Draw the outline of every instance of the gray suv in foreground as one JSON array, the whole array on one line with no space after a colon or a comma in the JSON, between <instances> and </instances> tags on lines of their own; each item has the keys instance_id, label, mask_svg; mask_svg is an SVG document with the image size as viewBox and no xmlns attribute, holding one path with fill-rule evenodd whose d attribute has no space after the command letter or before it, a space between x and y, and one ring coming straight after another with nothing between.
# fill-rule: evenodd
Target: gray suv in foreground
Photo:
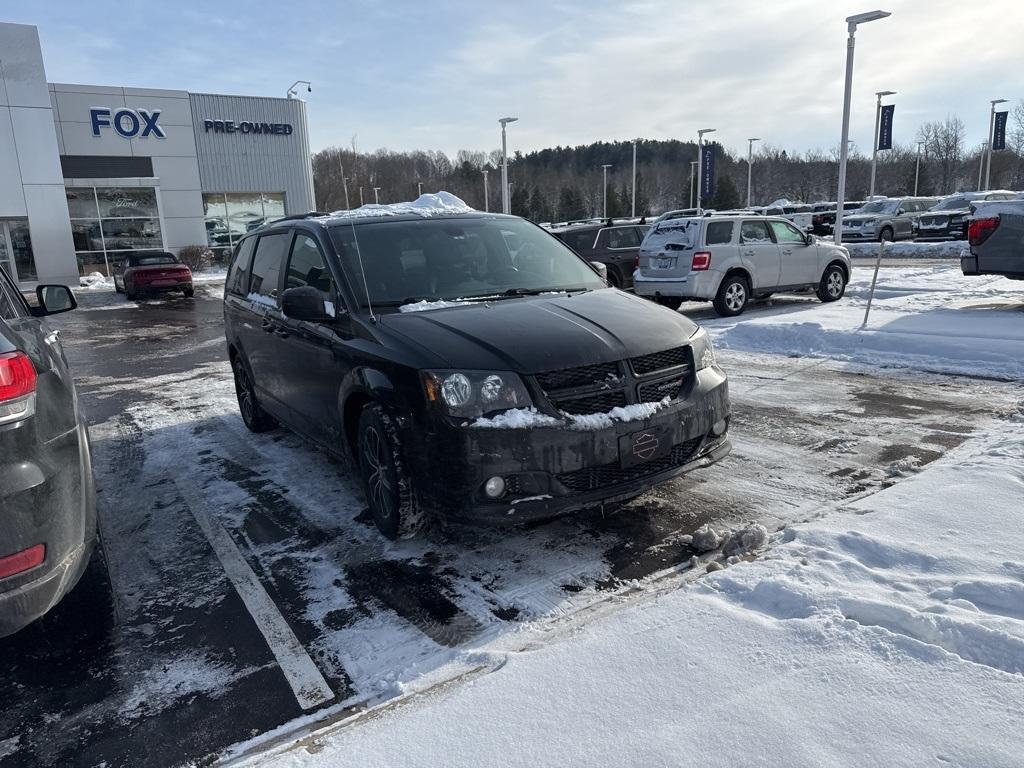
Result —
<instances>
[{"instance_id":1,"label":"gray suv in foreground","mask_svg":"<svg viewBox=\"0 0 1024 768\"><path fill-rule=\"evenodd\" d=\"M654 226L641 245L634 283L638 295L653 299L672 309L678 308L683 300L713 301L716 311L723 316L734 316L743 312L750 299L767 297L775 292L814 290L822 302L839 300L844 294L851 270L849 254L846 249L805 234L784 218L757 216L717 216L670 220Z\"/></svg>"}]
</instances>

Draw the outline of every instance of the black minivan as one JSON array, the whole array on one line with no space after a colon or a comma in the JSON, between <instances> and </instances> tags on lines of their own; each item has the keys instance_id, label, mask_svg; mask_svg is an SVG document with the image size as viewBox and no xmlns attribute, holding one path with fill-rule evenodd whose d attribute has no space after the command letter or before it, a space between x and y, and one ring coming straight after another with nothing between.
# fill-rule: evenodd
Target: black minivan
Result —
<instances>
[{"instance_id":1,"label":"black minivan","mask_svg":"<svg viewBox=\"0 0 1024 768\"><path fill-rule=\"evenodd\" d=\"M543 229L520 218L472 211L444 192L408 204L281 220L245 236L236 247L226 282L224 306L227 343L242 417L251 431L260 432L282 423L333 453L352 458L360 470L369 508L381 532L389 538L413 536L432 514L468 521L519 522L629 499L672 477L714 463L728 454L729 403L726 376L716 363L708 334L682 315L608 286L595 268Z\"/></svg>"},{"instance_id":2,"label":"black minivan","mask_svg":"<svg viewBox=\"0 0 1024 768\"><path fill-rule=\"evenodd\" d=\"M0 267L0 637L9 635L45 614L75 586L87 566L97 535L95 492L87 431L58 333L45 325L39 317L75 309L76 301L67 286L41 285L36 288L37 305L29 306L5 272Z\"/></svg>"}]
</instances>

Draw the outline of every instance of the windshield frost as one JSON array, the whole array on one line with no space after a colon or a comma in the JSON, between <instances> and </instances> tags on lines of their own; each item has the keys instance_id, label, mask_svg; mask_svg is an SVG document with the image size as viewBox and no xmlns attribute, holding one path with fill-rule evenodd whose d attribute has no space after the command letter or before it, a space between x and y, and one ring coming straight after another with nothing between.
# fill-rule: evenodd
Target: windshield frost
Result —
<instances>
[{"instance_id":1,"label":"windshield frost","mask_svg":"<svg viewBox=\"0 0 1024 768\"><path fill-rule=\"evenodd\" d=\"M418 221L386 221L332 227L331 234L345 273L361 303L367 305L363 277L373 307L399 306L424 300L433 301L572 290L590 290L606 286L589 265L547 232L523 220L474 218L438 219ZM362 261L361 269L356 249L356 241Z\"/></svg>"}]
</instances>

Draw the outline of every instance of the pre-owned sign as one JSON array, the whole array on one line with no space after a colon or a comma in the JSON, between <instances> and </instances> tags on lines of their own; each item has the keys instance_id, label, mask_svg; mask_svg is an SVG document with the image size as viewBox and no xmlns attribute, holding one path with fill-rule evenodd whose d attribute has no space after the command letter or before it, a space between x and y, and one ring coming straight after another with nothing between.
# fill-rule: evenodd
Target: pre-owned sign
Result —
<instances>
[{"instance_id":1,"label":"pre-owned sign","mask_svg":"<svg viewBox=\"0 0 1024 768\"><path fill-rule=\"evenodd\" d=\"M213 119L204 119L203 123L205 132L225 133L288 135L293 134L293 125L286 123L272 123L248 121L240 121Z\"/></svg>"}]
</instances>

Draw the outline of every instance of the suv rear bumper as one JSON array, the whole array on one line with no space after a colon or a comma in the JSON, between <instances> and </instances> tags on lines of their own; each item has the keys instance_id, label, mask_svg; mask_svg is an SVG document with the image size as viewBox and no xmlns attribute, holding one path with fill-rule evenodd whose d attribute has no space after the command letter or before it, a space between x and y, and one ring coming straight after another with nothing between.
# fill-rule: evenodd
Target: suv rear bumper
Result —
<instances>
[{"instance_id":1,"label":"suv rear bumper","mask_svg":"<svg viewBox=\"0 0 1024 768\"><path fill-rule=\"evenodd\" d=\"M635 270L633 278L636 295L652 298L659 296L676 297L691 299L711 300L715 298L722 276L718 271L710 270L690 273L682 277L655 277L643 274L640 270Z\"/></svg>"},{"instance_id":2,"label":"suv rear bumper","mask_svg":"<svg viewBox=\"0 0 1024 768\"><path fill-rule=\"evenodd\" d=\"M723 372L710 367L697 373L682 398L643 420L616 423L598 430L551 427L527 429L501 429L448 425L419 443L414 454L422 459L411 462L422 502L434 512L448 518L485 523L521 523L634 497L678 475L713 464L729 454L731 447L724 430L717 436L712 433L716 424L727 429L729 416L728 384ZM631 446L639 435L653 434L661 450L646 461L622 462L623 445ZM498 500L488 500L482 489L487 479L496 476L505 479L507 492ZM450 446L442 454L436 446Z\"/></svg>"}]
</instances>

